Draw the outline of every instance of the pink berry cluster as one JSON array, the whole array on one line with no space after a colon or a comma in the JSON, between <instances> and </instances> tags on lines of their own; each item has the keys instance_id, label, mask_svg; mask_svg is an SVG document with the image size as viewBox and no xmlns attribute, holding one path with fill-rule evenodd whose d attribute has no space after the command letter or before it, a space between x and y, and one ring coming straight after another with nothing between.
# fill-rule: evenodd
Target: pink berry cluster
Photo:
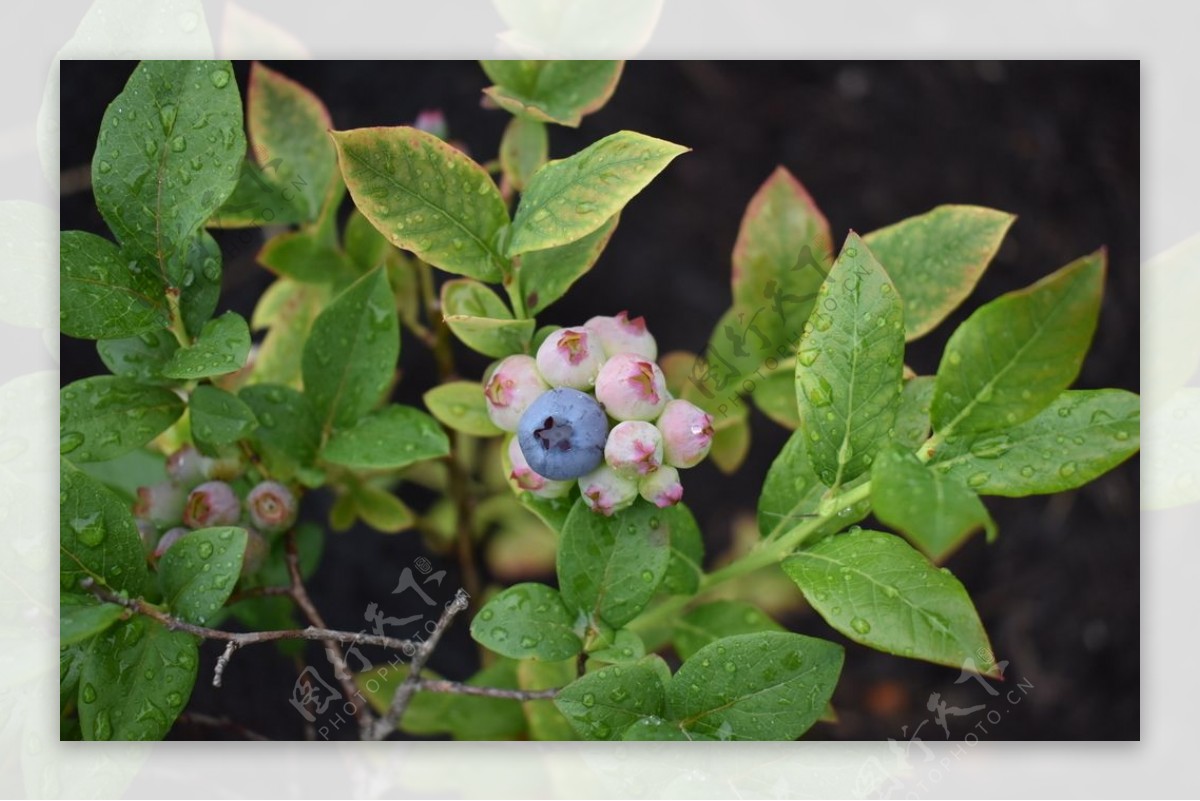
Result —
<instances>
[{"instance_id":1,"label":"pink berry cluster","mask_svg":"<svg viewBox=\"0 0 1200 801\"><path fill-rule=\"evenodd\" d=\"M192 530L220 526L242 526L248 534L242 574L249 575L260 568L269 549L265 536L282 532L295 523L298 505L295 496L289 488L275 481L261 481L247 491L243 500L235 486L247 486L243 478L244 468L239 458L210 458L201 454L190 444L171 454L166 463L167 481L138 488L133 511L141 537L151 561L159 560L173 544Z\"/></svg>"},{"instance_id":2,"label":"pink berry cluster","mask_svg":"<svg viewBox=\"0 0 1200 801\"><path fill-rule=\"evenodd\" d=\"M581 326L558 329L546 337L534 356L512 355L499 362L484 385L488 414L495 425L508 432L517 432L531 421L522 419L534 401L553 389L568 388L592 395L609 419L602 462L576 480L554 480L538 474L531 467L518 435L509 441L510 481L516 491L527 491L540 498L563 498L577 483L589 508L606 516L630 506L639 495L662 509L680 502L683 492L678 470L695 466L707 456L714 436L711 416L690 402L672 397L657 361L657 344L641 317L630 319L625 311L615 316L596 316Z\"/></svg>"}]
</instances>

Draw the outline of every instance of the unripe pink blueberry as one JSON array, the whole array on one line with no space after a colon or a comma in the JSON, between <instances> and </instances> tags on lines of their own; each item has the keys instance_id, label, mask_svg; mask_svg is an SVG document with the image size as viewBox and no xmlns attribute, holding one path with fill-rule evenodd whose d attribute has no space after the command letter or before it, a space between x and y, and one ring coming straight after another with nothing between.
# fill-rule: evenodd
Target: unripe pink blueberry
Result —
<instances>
[{"instance_id":1,"label":"unripe pink blueberry","mask_svg":"<svg viewBox=\"0 0 1200 801\"><path fill-rule=\"evenodd\" d=\"M530 404L550 388L539 373L534 357L519 354L507 357L496 367L485 387L484 392L489 417L496 426L507 432L516 432L521 417Z\"/></svg>"},{"instance_id":2,"label":"unripe pink blueberry","mask_svg":"<svg viewBox=\"0 0 1200 801\"><path fill-rule=\"evenodd\" d=\"M669 399L663 374L655 362L633 353L621 353L613 356L603 365L597 378L595 388L596 396L609 416L621 421L634 420L653 421L658 417Z\"/></svg>"},{"instance_id":3,"label":"unripe pink blueberry","mask_svg":"<svg viewBox=\"0 0 1200 801\"><path fill-rule=\"evenodd\" d=\"M668 402L657 421L657 425L663 436L665 462L669 465L679 468L689 468L703 460L708 453L714 436L712 416L686 400L678 399Z\"/></svg>"},{"instance_id":4,"label":"unripe pink blueberry","mask_svg":"<svg viewBox=\"0 0 1200 801\"><path fill-rule=\"evenodd\" d=\"M605 458L607 465L622 476L634 479L651 474L662 465L664 452L661 432L651 423L640 421L627 421L619 423L610 431L605 447Z\"/></svg>"},{"instance_id":5,"label":"unripe pink blueberry","mask_svg":"<svg viewBox=\"0 0 1200 801\"><path fill-rule=\"evenodd\" d=\"M522 451L517 437L513 437L510 441L508 448L508 455L512 467L509 476L510 482L516 491L527 491L536 497L549 499L562 497L569 493L574 482L548 479L535 472L529 465Z\"/></svg>"},{"instance_id":6,"label":"unripe pink blueberry","mask_svg":"<svg viewBox=\"0 0 1200 801\"><path fill-rule=\"evenodd\" d=\"M680 481L678 470L668 465L663 465L659 469L640 479L638 487L641 497L660 508L665 508L679 503L683 496L683 488Z\"/></svg>"},{"instance_id":7,"label":"unripe pink blueberry","mask_svg":"<svg viewBox=\"0 0 1200 801\"><path fill-rule=\"evenodd\" d=\"M182 518L186 491L170 482L162 482L151 485L138 487L136 501L133 508L134 517L149 521L158 526L166 526L178 523Z\"/></svg>"},{"instance_id":8,"label":"unripe pink blueberry","mask_svg":"<svg viewBox=\"0 0 1200 801\"><path fill-rule=\"evenodd\" d=\"M182 526L177 526L165 532L159 540L153 552L153 558L156 560L160 559L174 543L184 536L190 533L190 529Z\"/></svg>"},{"instance_id":9,"label":"unripe pink blueberry","mask_svg":"<svg viewBox=\"0 0 1200 801\"><path fill-rule=\"evenodd\" d=\"M265 533L275 533L286 530L295 522L298 510L295 497L291 491L281 483L273 481L263 481L254 487L247 496L246 501L249 511L251 522Z\"/></svg>"},{"instance_id":10,"label":"unripe pink blueberry","mask_svg":"<svg viewBox=\"0 0 1200 801\"><path fill-rule=\"evenodd\" d=\"M241 516L241 503L230 485L221 481L208 481L195 488L188 496L183 513L183 520L186 525L196 529L201 528L236 524Z\"/></svg>"},{"instance_id":11,"label":"unripe pink blueberry","mask_svg":"<svg viewBox=\"0 0 1200 801\"><path fill-rule=\"evenodd\" d=\"M621 353L633 353L652 361L656 360L658 351L655 339L648 331L643 317L630 319L626 311L621 311L615 317L605 316L596 316L586 322L585 327L596 333L607 356L611 357Z\"/></svg>"},{"instance_id":12,"label":"unripe pink blueberry","mask_svg":"<svg viewBox=\"0 0 1200 801\"><path fill-rule=\"evenodd\" d=\"M200 454L194 446L186 445L170 455L166 462L166 471L169 478L175 483L189 490L209 477L208 473L212 460Z\"/></svg>"},{"instance_id":13,"label":"unripe pink blueberry","mask_svg":"<svg viewBox=\"0 0 1200 801\"><path fill-rule=\"evenodd\" d=\"M243 577L248 576L258 571L265 561L270 549L269 545L265 537L255 529L246 529L247 539L243 557L243 562L240 574Z\"/></svg>"},{"instance_id":14,"label":"unripe pink blueberry","mask_svg":"<svg viewBox=\"0 0 1200 801\"><path fill-rule=\"evenodd\" d=\"M554 387L566 387L586 391L593 387L605 358L604 349L595 333L585 327L562 328L551 333L538 349L536 357L537 367L543 379Z\"/></svg>"},{"instance_id":15,"label":"unripe pink blueberry","mask_svg":"<svg viewBox=\"0 0 1200 801\"><path fill-rule=\"evenodd\" d=\"M600 467L578 479L583 500L592 511L609 516L630 506L638 496L638 487L635 481L621 476L604 463Z\"/></svg>"}]
</instances>

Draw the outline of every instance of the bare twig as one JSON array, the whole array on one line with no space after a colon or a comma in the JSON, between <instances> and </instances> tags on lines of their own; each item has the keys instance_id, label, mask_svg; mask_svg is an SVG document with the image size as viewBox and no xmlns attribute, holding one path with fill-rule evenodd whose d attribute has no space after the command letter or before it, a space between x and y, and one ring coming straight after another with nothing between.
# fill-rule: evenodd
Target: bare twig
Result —
<instances>
[{"instance_id":1,"label":"bare twig","mask_svg":"<svg viewBox=\"0 0 1200 801\"><path fill-rule=\"evenodd\" d=\"M468 595L460 588L454 598L445 608L429 637L418 646L409 664L409 674L394 695L387 714L377 721L371 733L371 739L381 740L397 728L413 696L422 682L420 674L446 629L458 613L466 609L468 602Z\"/></svg>"},{"instance_id":2,"label":"bare twig","mask_svg":"<svg viewBox=\"0 0 1200 801\"><path fill-rule=\"evenodd\" d=\"M412 641L358 632L339 631L311 626L303 629L282 630L240 633L209 628L189 623L173 616L139 598L124 598L97 584L89 577L82 580L81 586L101 601L116 604L155 620L171 630L184 631L203 638L236 643L237 648L268 642L289 639L320 641L329 640L350 645L372 645L404 652L412 651L417 644Z\"/></svg>"},{"instance_id":3,"label":"bare twig","mask_svg":"<svg viewBox=\"0 0 1200 801\"><path fill-rule=\"evenodd\" d=\"M264 736L225 717L218 717L196 712L183 712L178 717L178 723L185 725L191 725L202 726L224 730L237 735L246 740L257 741L270 741L270 738Z\"/></svg>"},{"instance_id":4,"label":"bare twig","mask_svg":"<svg viewBox=\"0 0 1200 801\"><path fill-rule=\"evenodd\" d=\"M544 700L552 700L557 696L560 690L556 688L541 690L522 690L503 688L481 687L450 681L442 680L422 679L417 684L417 690L438 693L443 693L523 701Z\"/></svg>"},{"instance_id":5,"label":"bare twig","mask_svg":"<svg viewBox=\"0 0 1200 801\"><path fill-rule=\"evenodd\" d=\"M295 529L290 529L285 536L285 553L287 566L291 582L291 596L313 626L323 630L328 630L325 622L308 595L301 575ZM345 659L344 654L336 638L325 638L323 642L328 658L334 669L335 676L341 684L348 698L355 698L359 693ZM365 703L352 705L364 739L375 718Z\"/></svg>"}]
</instances>

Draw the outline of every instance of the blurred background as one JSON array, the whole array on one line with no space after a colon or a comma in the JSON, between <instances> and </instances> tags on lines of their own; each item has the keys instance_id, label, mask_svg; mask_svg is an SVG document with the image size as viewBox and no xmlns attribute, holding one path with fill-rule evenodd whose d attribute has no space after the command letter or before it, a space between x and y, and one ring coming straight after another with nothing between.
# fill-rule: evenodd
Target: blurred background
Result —
<instances>
[{"instance_id":1,"label":"blurred background","mask_svg":"<svg viewBox=\"0 0 1200 801\"><path fill-rule=\"evenodd\" d=\"M645 316L663 351L702 350L716 319L730 305L729 258L745 203L780 163L802 181L829 220L837 247L849 229L864 233L943 203L977 203L1015 213L1019 218L972 298L937 330L910 346L906 361L921 374L933 373L948 334L976 307L1105 244L1109 253L1108 285L1096 339L1076 386L1138 389L1139 63L992 63L629 62L612 101L575 130L551 127L551 156L561 158L618 129L633 129L692 147L631 203L599 264L538 321L570 325L623 309ZM894 739L920 761L920 740L961 739L970 732L983 739L1137 739L1139 735L1139 576L1138 467L1136 458L1081 490L1047 497L984 500L1000 528L1000 539L989 546L977 535L946 562L973 596L999 660L1008 660L1007 683L989 687L949 669L892 657L848 642L844 675L833 700L840 722L818 725L806 736L821 739ZM480 107L481 89L490 83L475 62L276 62L269 65L312 89L328 106L336 128L408 124L424 109L442 108L451 132L479 162L493 159L508 114ZM367 604L389 598L399 571L424 552L416 534L385 535L360 527L327 537L325 555L308 589L331 627L358 630ZM133 71L132 62L62 62L62 226L111 236L95 208L86 176L103 112ZM302 738L304 721L287 702L296 676L292 661L267 646L240 652L220 691L207 686L219 649L206 643L190 710L230 718L271 738ZM709 461L684 475L686 500L702 527L711 561L749 529L763 476L790 433L754 411L750 456L734 476L721 475ZM257 231L215 232L226 262L221 307L248 315L273 276L253 260L262 240ZM404 337L397 401L416 404L435 379L434 362L416 340ZM449 678L464 679L478 667L465 625L456 625L431 665ZM105 371L91 342L62 338L62 383ZM841 641L792 591L790 608L773 612L790 629ZM459 349L460 372L477 379L487 360ZM305 516L323 522L329 498L317 494L306 499ZM171 737L208 738L222 733L179 723ZM419 509L430 497L406 488L400 495ZM434 563L451 571L445 586L456 586L453 560L437 558ZM308 661L330 673L319 648L311 648ZM236 64L243 92L249 65ZM332 736L353 736L348 725Z\"/></svg>"}]
</instances>

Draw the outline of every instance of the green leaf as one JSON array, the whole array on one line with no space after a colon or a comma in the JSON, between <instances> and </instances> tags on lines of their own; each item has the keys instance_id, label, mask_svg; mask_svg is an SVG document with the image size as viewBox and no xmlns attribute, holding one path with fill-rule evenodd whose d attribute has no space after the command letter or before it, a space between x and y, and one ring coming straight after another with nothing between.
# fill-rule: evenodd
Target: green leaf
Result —
<instances>
[{"instance_id":1,"label":"green leaf","mask_svg":"<svg viewBox=\"0 0 1200 801\"><path fill-rule=\"evenodd\" d=\"M504 175L515 190L523 191L531 176L548 160L548 139L545 124L527 117L514 116L506 127L500 143L499 158Z\"/></svg>"},{"instance_id":2,"label":"green leaf","mask_svg":"<svg viewBox=\"0 0 1200 801\"><path fill-rule=\"evenodd\" d=\"M577 240L595 231L618 212L679 154L689 151L685 147L630 131L622 131L606 137L568 158L548 163L534 175L521 199L514 219L507 252L508 256L564 245Z\"/></svg>"},{"instance_id":3,"label":"green leaf","mask_svg":"<svg viewBox=\"0 0 1200 801\"><path fill-rule=\"evenodd\" d=\"M335 298L316 318L304 347L302 366L305 393L312 400L323 430L353 424L380 401L391 385L400 351L399 326L394 300L383 268L377 268L354 283Z\"/></svg>"},{"instance_id":4,"label":"green leaf","mask_svg":"<svg viewBox=\"0 0 1200 801\"><path fill-rule=\"evenodd\" d=\"M732 290L734 306L756 316L772 345L779 345L789 334L794 341L811 312L818 290L828 274L832 255L832 241L828 223L802 184L786 168L779 166L755 194L746 208L732 255Z\"/></svg>"},{"instance_id":5,"label":"green leaf","mask_svg":"<svg viewBox=\"0 0 1200 801\"><path fill-rule=\"evenodd\" d=\"M624 61L557 60L539 61L504 60L481 62L485 72L496 85L485 89L484 93L500 106L512 114L543 122L551 122L570 127L578 127L582 117L603 107L615 90L624 66Z\"/></svg>"},{"instance_id":6,"label":"green leaf","mask_svg":"<svg viewBox=\"0 0 1200 801\"><path fill-rule=\"evenodd\" d=\"M251 65L247 99L247 124L255 155L266 170L273 168L273 178L276 185L289 187L298 197L300 207L306 210L308 219L315 219L320 212L330 184L336 175L336 155L326 133L334 126L328 112L322 102L310 91L294 81L264 66L257 61Z\"/></svg>"},{"instance_id":7,"label":"green leaf","mask_svg":"<svg viewBox=\"0 0 1200 801\"><path fill-rule=\"evenodd\" d=\"M956 439L941 445L931 463L938 472L965 483L980 494L1015 497L1063 492L1086 484L1117 466L1138 451L1140 440L1140 398L1135 394L1119 389L1064 391L1045 409L1027 421L1009 429Z\"/></svg>"},{"instance_id":8,"label":"green leaf","mask_svg":"<svg viewBox=\"0 0 1200 801\"><path fill-rule=\"evenodd\" d=\"M794 740L808 730L822 715L837 683L843 660L843 649L834 643L789 632L769 631L721 638L700 649L681 666L666 688L668 717L679 722L684 730L725 740Z\"/></svg>"},{"instance_id":9,"label":"green leaf","mask_svg":"<svg viewBox=\"0 0 1200 801\"><path fill-rule=\"evenodd\" d=\"M443 713L444 727L457 740L518 739L525 729L525 719L520 703L512 700L448 695ZM476 674L466 682L473 686L517 689L517 662L503 658Z\"/></svg>"},{"instance_id":10,"label":"green leaf","mask_svg":"<svg viewBox=\"0 0 1200 801\"><path fill-rule=\"evenodd\" d=\"M677 722L668 721L656 716L652 716L641 719L626 729L621 739L625 741L712 741L718 738L683 730Z\"/></svg>"},{"instance_id":11,"label":"green leaf","mask_svg":"<svg viewBox=\"0 0 1200 801\"><path fill-rule=\"evenodd\" d=\"M191 431L198 442L209 446L224 445L246 438L258 427L258 422L251 408L236 396L208 384L202 384L193 390L189 404Z\"/></svg>"},{"instance_id":12,"label":"green leaf","mask_svg":"<svg viewBox=\"0 0 1200 801\"><path fill-rule=\"evenodd\" d=\"M632 506L609 517L594 513L581 499L576 502L562 527L557 564L560 591L567 606L617 627L633 619L649 602L664 577L670 557L672 518L653 506L639 500Z\"/></svg>"},{"instance_id":13,"label":"green leaf","mask_svg":"<svg viewBox=\"0 0 1200 801\"><path fill-rule=\"evenodd\" d=\"M101 340L97 341L97 350L102 362L113 374L131 379L143 384L175 384L175 379L164 378L161 370L179 348L177 339L167 331L151 331L121 339Z\"/></svg>"},{"instance_id":14,"label":"green leaf","mask_svg":"<svg viewBox=\"0 0 1200 801\"><path fill-rule=\"evenodd\" d=\"M236 184L246 150L240 95L228 61L141 61L121 93L106 109L92 164L92 180L97 207L123 247L144 271L155 273L168 280L171 262L190 245L194 235L232 192Z\"/></svg>"},{"instance_id":15,"label":"green leaf","mask_svg":"<svg viewBox=\"0 0 1200 801\"><path fill-rule=\"evenodd\" d=\"M237 527L218 527L202 529L188 533L171 546L159 561L158 573L167 606L174 615L186 621L202 625L212 618L223 605L233 590L241 572L247 541L247 530Z\"/></svg>"},{"instance_id":16,"label":"green leaf","mask_svg":"<svg viewBox=\"0 0 1200 801\"><path fill-rule=\"evenodd\" d=\"M62 231L60 237L61 280L60 295L60 328L63 334L77 338L96 339L126 337L166 327L169 323L162 278L157 272L123 256L117 246L104 238L80 231Z\"/></svg>"},{"instance_id":17,"label":"green leaf","mask_svg":"<svg viewBox=\"0 0 1200 801\"><path fill-rule=\"evenodd\" d=\"M143 448L137 448L111 460L78 464L79 469L113 491L131 507L136 499L138 487L147 486L164 480L166 458L162 453Z\"/></svg>"},{"instance_id":18,"label":"green leaf","mask_svg":"<svg viewBox=\"0 0 1200 801\"><path fill-rule=\"evenodd\" d=\"M358 209L393 244L446 271L492 282L501 280L507 271L507 262L498 252L493 242L508 220L506 205L488 172L460 151L432 135L410 127L368 128L332 133L342 174Z\"/></svg>"},{"instance_id":19,"label":"green leaf","mask_svg":"<svg viewBox=\"0 0 1200 801\"><path fill-rule=\"evenodd\" d=\"M80 674L79 713L83 737L90 740L161 740L189 699L197 674L198 659L196 638L184 632L173 632L145 617L136 616L111 628L94 640Z\"/></svg>"},{"instance_id":20,"label":"green leaf","mask_svg":"<svg viewBox=\"0 0 1200 801\"><path fill-rule=\"evenodd\" d=\"M989 208L965 205L942 205L922 215L915 216L865 235L863 239L890 276L904 303L906 339L912 341L931 331L968 297L997 251L1016 216Z\"/></svg>"},{"instance_id":21,"label":"green leaf","mask_svg":"<svg viewBox=\"0 0 1200 801\"><path fill-rule=\"evenodd\" d=\"M739 600L720 600L696 607L674 622L675 630L672 644L680 659L687 661L700 649L717 640L729 636L766 631L783 631L782 627L754 605Z\"/></svg>"},{"instance_id":22,"label":"green leaf","mask_svg":"<svg viewBox=\"0 0 1200 801\"><path fill-rule=\"evenodd\" d=\"M149 578L143 546L128 506L95 480L63 461L60 467L60 586L64 592L83 592L79 585L82 579L90 576L99 584L135 595L141 594Z\"/></svg>"},{"instance_id":23,"label":"green leaf","mask_svg":"<svg viewBox=\"0 0 1200 801\"><path fill-rule=\"evenodd\" d=\"M589 667L596 664L624 664L641 660L645 655L645 644L638 634L628 629L618 629L613 635L611 643L604 647L592 649L588 653L588 663Z\"/></svg>"},{"instance_id":24,"label":"green leaf","mask_svg":"<svg viewBox=\"0 0 1200 801\"><path fill-rule=\"evenodd\" d=\"M162 374L167 377L181 379L196 379L226 374L237 371L245 365L251 345L249 329L245 319L231 311L205 323L199 337L192 346L179 349L162 369Z\"/></svg>"},{"instance_id":25,"label":"green leaf","mask_svg":"<svg viewBox=\"0 0 1200 801\"><path fill-rule=\"evenodd\" d=\"M930 435L930 408L932 400L935 380L933 376L918 376L905 381L895 419L892 441L911 451L915 451Z\"/></svg>"},{"instance_id":26,"label":"green leaf","mask_svg":"<svg viewBox=\"0 0 1200 801\"><path fill-rule=\"evenodd\" d=\"M267 241L255 257L258 263L277 274L304 283L320 284L324 283L341 284L354 279L360 272L347 254L318 230L308 227L297 231L280 234Z\"/></svg>"},{"instance_id":27,"label":"green leaf","mask_svg":"<svg viewBox=\"0 0 1200 801\"><path fill-rule=\"evenodd\" d=\"M540 741L571 740L576 739L573 728L558 710L551 699L522 702L525 715L532 738ZM576 660L570 659L561 662L549 663L530 660L519 662L517 670L519 684L522 690L535 690L556 689L571 683L576 677Z\"/></svg>"},{"instance_id":28,"label":"green leaf","mask_svg":"<svg viewBox=\"0 0 1200 801\"><path fill-rule=\"evenodd\" d=\"M320 441L320 425L306 396L289 387L267 384L259 384L243 388L238 396L252 412L259 425L252 433L251 442L256 452L260 454L272 476L289 481L299 468L311 465L315 461Z\"/></svg>"},{"instance_id":29,"label":"green leaf","mask_svg":"<svg viewBox=\"0 0 1200 801\"><path fill-rule=\"evenodd\" d=\"M730 418L732 424L724 426L716 424L715 431L709 456L720 471L728 475L736 471L741 465L748 454L750 445L750 430L747 419L744 415Z\"/></svg>"},{"instance_id":30,"label":"green leaf","mask_svg":"<svg viewBox=\"0 0 1200 801\"><path fill-rule=\"evenodd\" d=\"M924 464L910 451L893 448L881 453L873 466L871 482L871 499L874 513L884 523L899 530L934 561L941 561L966 540L976 529L985 528L989 542L996 537L996 526L979 498L960 477L944 475Z\"/></svg>"},{"instance_id":31,"label":"green leaf","mask_svg":"<svg viewBox=\"0 0 1200 801\"><path fill-rule=\"evenodd\" d=\"M548 662L557 662L575 656L582 648L582 642L574 630L576 616L568 611L557 591L544 585L535 583L521 583L508 588L491 599L479 612L471 623L470 632L473 639L493 651L515 659L535 659Z\"/></svg>"},{"instance_id":32,"label":"green leaf","mask_svg":"<svg viewBox=\"0 0 1200 801\"><path fill-rule=\"evenodd\" d=\"M751 396L756 406L769 418L782 426L794 430L800 426L800 420L797 402L795 372L790 366L782 366L776 371L767 373L765 378L755 383Z\"/></svg>"},{"instance_id":33,"label":"green leaf","mask_svg":"<svg viewBox=\"0 0 1200 801\"><path fill-rule=\"evenodd\" d=\"M363 484L354 488L352 493L357 515L368 525L384 533L395 533L412 528L416 525L418 519L416 514L394 494L384 489L367 484Z\"/></svg>"},{"instance_id":34,"label":"green leaf","mask_svg":"<svg viewBox=\"0 0 1200 801\"><path fill-rule=\"evenodd\" d=\"M562 297L573 284L593 267L616 229L619 219L618 214L608 219L596 230L568 244L527 253L520 256L517 263L516 274L522 300L528 315L534 316Z\"/></svg>"},{"instance_id":35,"label":"green leaf","mask_svg":"<svg viewBox=\"0 0 1200 801\"><path fill-rule=\"evenodd\" d=\"M664 516L670 529L670 559L660 589L671 594L689 595L696 592L703 574L704 546L700 529L693 515L686 505L680 503L662 510Z\"/></svg>"},{"instance_id":36,"label":"green leaf","mask_svg":"<svg viewBox=\"0 0 1200 801\"><path fill-rule=\"evenodd\" d=\"M1027 288L1006 294L975 311L950 337L938 370L931 412L935 432L945 438L952 432L963 434L1009 427L1026 421L1050 404L1077 376L1096 327L1105 275L1105 252L1101 250L1069 264Z\"/></svg>"},{"instance_id":37,"label":"green leaf","mask_svg":"<svg viewBox=\"0 0 1200 801\"><path fill-rule=\"evenodd\" d=\"M427 414L413 407L391 405L378 411L365 415L355 425L335 431L321 452L321 457L329 462L356 469L397 469L419 461L446 456L450 450L449 439L434 419Z\"/></svg>"},{"instance_id":38,"label":"green leaf","mask_svg":"<svg viewBox=\"0 0 1200 801\"><path fill-rule=\"evenodd\" d=\"M203 327L210 321L219 301L222 285L222 259L219 246L207 231L201 231L188 242L181 246L179 258L171 260L168 266L173 279L180 287L179 307L184 326L189 335L196 337L203 333Z\"/></svg>"},{"instance_id":39,"label":"green leaf","mask_svg":"<svg viewBox=\"0 0 1200 801\"><path fill-rule=\"evenodd\" d=\"M851 233L819 292L816 305L798 346L796 384L802 428L809 433L808 455L816 475L834 490L867 471L876 451L886 442L894 421L901 385L904 342L902 305L886 273L856 234Z\"/></svg>"},{"instance_id":40,"label":"green leaf","mask_svg":"<svg viewBox=\"0 0 1200 801\"><path fill-rule=\"evenodd\" d=\"M77 462L102 461L116 457L143 445L165 430L181 416L184 408L183 401L169 389L141 385L129 379L115 376L96 376L71 383L60 390L60 453Z\"/></svg>"},{"instance_id":41,"label":"green leaf","mask_svg":"<svg viewBox=\"0 0 1200 801\"><path fill-rule=\"evenodd\" d=\"M495 358L500 358L527 350L536 324L533 319L515 320L504 302L487 286L471 279L456 279L442 285L441 302L445 322L452 332L467 346L480 353Z\"/></svg>"},{"instance_id":42,"label":"green leaf","mask_svg":"<svg viewBox=\"0 0 1200 801\"><path fill-rule=\"evenodd\" d=\"M60 598L60 648L83 642L106 630L124 615L126 610L119 605L99 602L90 596L63 594Z\"/></svg>"},{"instance_id":43,"label":"green leaf","mask_svg":"<svg viewBox=\"0 0 1200 801\"><path fill-rule=\"evenodd\" d=\"M504 432L492 423L487 413L486 402L482 387L479 383L467 381L453 381L438 386L425 393L422 399L432 415L440 422L449 428L472 436L485 437L500 435Z\"/></svg>"},{"instance_id":44,"label":"green leaf","mask_svg":"<svg viewBox=\"0 0 1200 801\"><path fill-rule=\"evenodd\" d=\"M389 254L395 252L388 241L356 207L351 212L346 222L343 234L345 253L361 272L367 272L377 267L386 260Z\"/></svg>"},{"instance_id":45,"label":"green leaf","mask_svg":"<svg viewBox=\"0 0 1200 801\"><path fill-rule=\"evenodd\" d=\"M251 158L242 161L237 183L229 196L207 221L207 227L223 229L237 229L278 225L294 225L305 221L309 217L304 198L291 186L279 185L267 171L259 167ZM273 172L278 164L270 167Z\"/></svg>"},{"instance_id":46,"label":"green leaf","mask_svg":"<svg viewBox=\"0 0 1200 801\"><path fill-rule=\"evenodd\" d=\"M256 330L269 327L267 334L260 344L250 380L256 383L279 384L301 388L301 364L305 344L315 318L329 302L331 288L325 285L303 284L289 279L281 278L272 283L260 298L253 315L251 325Z\"/></svg>"},{"instance_id":47,"label":"green leaf","mask_svg":"<svg viewBox=\"0 0 1200 801\"><path fill-rule=\"evenodd\" d=\"M662 714L664 701L664 687L656 671L645 663L636 663L625 665L608 667L581 677L562 689L555 701L555 705L580 736L589 740L619 740L626 729L640 720Z\"/></svg>"},{"instance_id":48,"label":"green leaf","mask_svg":"<svg viewBox=\"0 0 1200 801\"><path fill-rule=\"evenodd\" d=\"M783 562L784 571L796 582L813 608L833 627L855 642L886 652L958 668L970 664L986 675L999 677L988 639L967 593L960 582L946 570L937 568L899 537L874 531L852 529L844 534L836 535L798 552Z\"/></svg>"}]
</instances>

